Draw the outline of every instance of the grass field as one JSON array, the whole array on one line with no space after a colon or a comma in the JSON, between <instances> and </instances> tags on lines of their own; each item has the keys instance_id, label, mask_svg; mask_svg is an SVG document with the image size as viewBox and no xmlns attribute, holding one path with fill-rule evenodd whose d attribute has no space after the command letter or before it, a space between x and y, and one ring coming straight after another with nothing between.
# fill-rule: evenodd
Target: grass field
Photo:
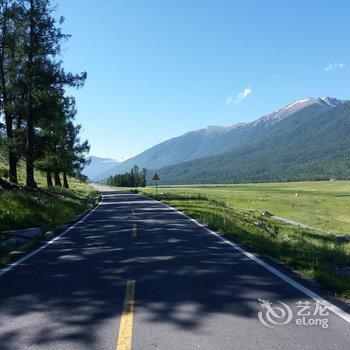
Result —
<instances>
[{"instance_id":1,"label":"grass field","mask_svg":"<svg viewBox=\"0 0 350 350\"><path fill-rule=\"evenodd\" d=\"M276 215L288 218L298 222L333 232L346 234L350 234L350 181L329 181L325 182L276 183L266 184L219 185L211 186L206 185L200 186L185 186L161 187L159 191L187 195L200 194L212 199L223 201L228 205L240 209L253 209L260 212L266 210L271 212Z\"/></svg>"},{"instance_id":2,"label":"grass field","mask_svg":"<svg viewBox=\"0 0 350 350\"><path fill-rule=\"evenodd\" d=\"M236 242L242 244L250 250L276 258L281 261L315 279L327 289L346 299L350 299L350 242L335 237L326 232L301 228L279 222L271 218L267 218L262 215L263 210L268 210L277 215L292 219L309 225L336 232L350 233L350 182L312 182L304 183L253 184L245 185L168 187L159 189L159 194L155 195L155 188L142 189L141 192L177 208L211 228L226 235Z\"/></svg>"}]
</instances>

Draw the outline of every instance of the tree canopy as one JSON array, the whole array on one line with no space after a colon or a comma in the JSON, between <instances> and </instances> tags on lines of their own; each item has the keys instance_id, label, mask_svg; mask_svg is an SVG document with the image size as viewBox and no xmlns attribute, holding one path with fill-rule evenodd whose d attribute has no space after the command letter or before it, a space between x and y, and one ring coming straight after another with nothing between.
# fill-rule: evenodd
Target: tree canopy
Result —
<instances>
[{"instance_id":1,"label":"tree canopy","mask_svg":"<svg viewBox=\"0 0 350 350\"><path fill-rule=\"evenodd\" d=\"M107 185L117 187L145 187L146 185L147 170L144 167L141 171L138 166L135 165L130 171L131 172L126 172L123 174L119 174L112 176L110 176L107 180Z\"/></svg>"},{"instance_id":2,"label":"tree canopy","mask_svg":"<svg viewBox=\"0 0 350 350\"><path fill-rule=\"evenodd\" d=\"M22 158L26 163L26 185L31 188L36 188L34 167L46 172L48 186L52 186L52 176L54 175L55 185L61 186L60 174L63 174L63 185L68 188L67 175L80 175L82 168L87 162L85 156L89 150L88 141L81 141L79 134L81 126L75 124L76 107L74 98L66 95L66 87L73 87L79 88L83 86L87 76L86 72L75 74L64 70L61 55L61 44L71 36L62 32L61 27L64 21L62 17L57 20L54 14L54 4L49 0L0 0L0 116L3 121L0 125L1 141L0 146L7 155L9 167L8 172L8 179L10 184L16 185L18 181L17 174L18 161Z\"/></svg>"}]
</instances>

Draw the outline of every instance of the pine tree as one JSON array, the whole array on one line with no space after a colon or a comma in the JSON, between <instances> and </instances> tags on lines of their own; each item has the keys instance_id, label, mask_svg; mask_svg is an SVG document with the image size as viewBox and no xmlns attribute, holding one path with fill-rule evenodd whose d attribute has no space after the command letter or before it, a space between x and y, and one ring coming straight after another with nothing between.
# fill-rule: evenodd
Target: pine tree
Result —
<instances>
[{"instance_id":1,"label":"pine tree","mask_svg":"<svg viewBox=\"0 0 350 350\"><path fill-rule=\"evenodd\" d=\"M11 183L17 184L17 165L19 158L18 140L17 136L22 125L22 120L19 114L22 102L19 92L20 80L19 68L22 64L21 49L21 34L23 27L23 12L17 1L9 0L0 0L0 92L1 110L4 117L6 129L6 139L4 143L7 149L9 166L9 179Z\"/></svg>"},{"instance_id":2,"label":"pine tree","mask_svg":"<svg viewBox=\"0 0 350 350\"><path fill-rule=\"evenodd\" d=\"M60 45L63 40L68 38L68 35L63 34L59 26L64 22L61 18L58 24L52 14L52 8L49 0L20 0L25 10L27 24L25 32L25 61L23 73L23 83L26 99L25 107L26 109L26 163L27 187L36 187L34 176L35 146L36 128L40 122L40 118L47 117L42 114L42 105L50 91L65 86L74 86L78 87L84 84L86 73L75 75L64 71L61 63L57 58L61 51ZM57 184L59 183L58 178L56 173Z\"/></svg>"}]
</instances>

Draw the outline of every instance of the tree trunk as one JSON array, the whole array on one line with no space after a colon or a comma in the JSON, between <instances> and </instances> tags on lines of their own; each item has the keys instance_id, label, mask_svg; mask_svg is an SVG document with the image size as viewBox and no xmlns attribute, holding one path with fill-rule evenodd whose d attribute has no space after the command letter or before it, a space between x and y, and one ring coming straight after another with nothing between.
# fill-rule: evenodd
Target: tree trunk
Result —
<instances>
[{"instance_id":1,"label":"tree trunk","mask_svg":"<svg viewBox=\"0 0 350 350\"><path fill-rule=\"evenodd\" d=\"M8 92L6 75L5 70L5 40L7 36L7 3L5 3L5 17L1 27L2 35L1 48L0 63L0 67L2 96L3 111L5 116L6 132L6 137L12 141L13 137L13 116L9 114L8 109L7 111L9 101L8 98ZM16 155L13 149L13 145L10 143L8 152L9 170L9 181L12 183L17 184L17 166Z\"/></svg>"},{"instance_id":2,"label":"tree trunk","mask_svg":"<svg viewBox=\"0 0 350 350\"><path fill-rule=\"evenodd\" d=\"M8 151L9 175L9 181L12 183L17 184L18 179L17 178L17 156L13 149L13 147L10 143ZM13 123L12 117L7 115L7 112L5 112L6 134L7 137L10 141L11 142L13 138L13 127L12 123Z\"/></svg>"},{"instance_id":3,"label":"tree trunk","mask_svg":"<svg viewBox=\"0 0 350 350\"><path fill-rule=\"evenodd\" d=\"M63 186L68 189L69 189L69 185L67 175L64 171L63 174L63 182L64 182Z\"/></svg>"},{"instance_id":4,"label":"tree trunk","mask_svg":"<svg viewBox=\"0 0 350 350\"><path fill-rule=\"evenodd\" d=\"M47 186L48 188L53 187L52 177L52 173L48 171L46 174L47 182Z\"/></svg>"},{"instance_id":5,"label":"tree trunk","mask_svg":"<svg viewBox=\"0 0 350 350\"><path fill-rule=\"evenodd\" d=\"M6 132L6 136L10 141L10 143L8 147L8 152L9 174L9 181L12 183L17 184L17 156L15 152L11 143L13 139L13 117L8 115L8 112L4 111L5 116ZM5 101L5 93L3 93L3 98Z\"/></svg>"},{"instance_id":6,"label":"tree trunk","mask_svg":"<svg viewBox=\"0 0 350 350\"><path fill-rule=\"evenodd\" d=\"M16 175L12 175L16 178L16 182L13 183L18 184L17 170L19 161L20 159L20 153L19 155L18 151L14 151L13 154L13 163L12 168L14 168L13 174L15 174ZM17 118L17 122L16 129L17 131L21 130L22 126L22 118L18 117ZM10 172L10 178L11 176L11 170ZM10 167L11 169L11 165L10 163Z\"/></svg>"},{"instance_id":7,"label":"tree trunk","mask_svg":"<svg viewBox=\"0 0 350 350\"><path fill-rule=\"evenodd\" d=\"M56 171L55 170L54 175L55 186L62 187L62 185L59 173L60 172Z\"/></svg>"},{"instance_id":8,"label":"tree trunk","mask_svg":"<svg viewBox=\"0 0 350 350\"><path fill-rule=\"evenodd\" d=\"M27 123L27 147L26 152L27 150L26 161L26 186L30 188L37 188L37 185L34 178L34 140L35 134L33 120L32 122L31 112L29 112L29 117Z\"/></svg>"},{"instance_id":9,"label":"tree trunk","mask_svg":"<svg viewBox=\"0 0 350 350\"><path fill-rule=\"evenodd\" d=\"M9 153L8 158L9 156L9 181L12 183L16 184L18 183L17 172L17 158L16 154L12 151L10 149Z\"/></svg>"},{"instance_id":10,"label":"tree trunk","mask_svg":"<svg viewBox=\"0 0 350 350\"><path fill-rule=\"evenodd\" d=\"M27 89L28 97L27 128L26 163L26 177L27 175L26 183L27 187L33 188L37 187L34 177L34 143L35 133L33 117L33 108L32 73L34 42L33 44L34 34L34 5L33 0L30 0L30 20L29 41L28 64L28 76Z\"/></svg>"}]
</instances>

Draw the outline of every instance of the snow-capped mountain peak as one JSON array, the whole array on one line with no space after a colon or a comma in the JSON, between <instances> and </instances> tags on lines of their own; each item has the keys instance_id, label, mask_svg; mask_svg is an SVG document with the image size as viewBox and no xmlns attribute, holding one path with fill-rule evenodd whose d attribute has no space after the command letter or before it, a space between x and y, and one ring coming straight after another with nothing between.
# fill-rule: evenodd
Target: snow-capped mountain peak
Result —
<instances>
[{"instance_id":1,"label":"snow-capped mountain peak","mask_svg":"<svg viewBox=\"0 0 350 350\"><path fill-rule=\"evenodd\" d=\"M334 107L344 103L344 101L333 97L323 97L325 98L320 98L321 101L328 105L332 107Z\"/></svg>"},{"instance_id":2,"label":"snow-capped mountain peak","mask_svg":"<svg viewBox=\"0 0 350 350\"><path fill-rule=\"evenodd\" d=\"M293 114L306 107L313 105L318 105L322 107L335 107L345 102L342 100L331 97L317 98L312 97L308 98L302 99L296 101L277 110L269 114L264 116L251 124L256 125L262 123L268 123L268 124L277 122L292 115Z\"/></svg>"},{"instance_id":3,"label":"snow-capped mountain peak","mask_svg":"<svg viewBox=\"0 0 350 350\"><path fill-rule=\"evenodd\" d=\"M283 108L286 110L288 110L288 109L302 105L311 100L309 99L311 98L306 98L308 99L304 99L298 100Z\"/></svg>"}]
</instances>

